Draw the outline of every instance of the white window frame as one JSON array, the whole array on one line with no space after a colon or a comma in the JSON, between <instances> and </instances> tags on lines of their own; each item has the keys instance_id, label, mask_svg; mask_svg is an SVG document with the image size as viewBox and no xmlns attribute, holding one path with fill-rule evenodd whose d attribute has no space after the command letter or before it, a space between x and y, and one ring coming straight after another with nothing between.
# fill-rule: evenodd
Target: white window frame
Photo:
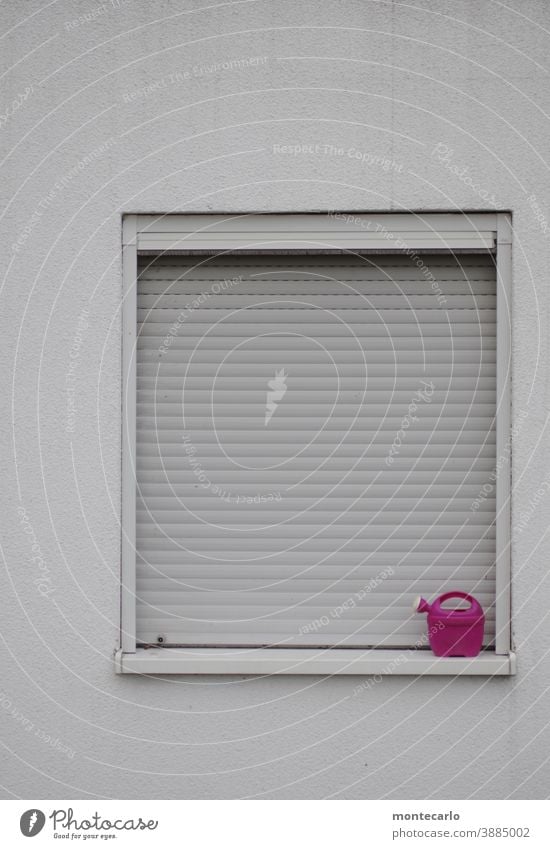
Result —
<instances>
[{"instance_id":1,"label":"white window frame","mask_svg":"<svg viewBox=\"0 0 550 849\"><path fill-rule=\"evenodd\" d=\"M237 212L229 214L200 213L155 215L125 214L122 221L123 285L123 343L122 466L121 615L120 646L115 655L117 673L166 674L263 674L442 675L513 675L516 667L511 638L511 521L510 504L511 480L510 435L511 421L511 264L512 236L511 214L504 212L474 213L282 213L256 214ZM136 366L137 304L136 289L138 253L236 250L255 252L278 250L305 250L312 253L340 250L392 253L407 250L438 252L496 252L497 277L497 392L496 453L499 473L496 482L496 638L494 651L485 651L476 658L436 658L430 651L409 649L226 648L138 648L136 644L136 488L135 465L136 441Z\"/></svg>"}]
</instances>

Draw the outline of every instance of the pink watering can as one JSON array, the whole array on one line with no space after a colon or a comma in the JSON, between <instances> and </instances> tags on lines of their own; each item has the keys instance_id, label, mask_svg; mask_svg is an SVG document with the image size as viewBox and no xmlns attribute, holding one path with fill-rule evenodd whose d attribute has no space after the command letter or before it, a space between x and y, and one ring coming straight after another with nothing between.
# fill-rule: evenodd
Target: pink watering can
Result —
<instances>
[{"instance_id":1,"label":"pink watering can","mask_svg":"<svg viewBox=\"0 0 550 849\"><path fill-rule=\"evenodd\" d=\"M451 591L441 595L430 605L425 599L418 597L414 600L413 608L415 612L427 613L428 633L431 648L436 656L441 657L459 656L464 657L474 657L478 655L481 649L483 640L485 619L483 609L477 600L467 593L459 591ZM455 608L444 607L443 603L454 598L465 600L469 603L469 607Z\"/></svg>"}]
</instances>

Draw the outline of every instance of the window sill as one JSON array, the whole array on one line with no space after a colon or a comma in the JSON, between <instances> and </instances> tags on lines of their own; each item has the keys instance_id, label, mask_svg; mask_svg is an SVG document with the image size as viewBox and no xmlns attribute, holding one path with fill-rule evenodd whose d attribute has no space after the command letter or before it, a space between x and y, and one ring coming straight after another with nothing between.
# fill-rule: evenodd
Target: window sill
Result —
<instances>
[{"instance_id":1,"label":"window sill","mask_svg":"<svg viewBox=\"0 0 550 849\"><path fill-rule=\"evenodd\" d=\"M274 674L329 675L438 675L453 676L457 675L510 676L516 673L516 654L497 655L491 651L483 652L475 658L437 658L429 651L406 649L327 649L193 649L165 648L161 649L139 649L134 653L118 651L115 656L116 673L123 674L163 675L168 674L210 674L253 675L260 676Z\"/></svg>"}]
</instances>

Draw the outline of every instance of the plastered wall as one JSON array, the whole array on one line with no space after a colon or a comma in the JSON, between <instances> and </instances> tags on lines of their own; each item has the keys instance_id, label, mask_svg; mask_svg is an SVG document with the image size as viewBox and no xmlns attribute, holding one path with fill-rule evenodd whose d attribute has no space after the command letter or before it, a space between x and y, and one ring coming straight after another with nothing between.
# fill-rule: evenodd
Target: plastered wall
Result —
<instances>
[{"instance_id":1,"label":"plastered wall","mask_svg":"<svg viewBox=\"0 0 550 849\"><path fill-rule=\"evenodd\" d=\"M374 2L368 0L208 2L12 2L2 4L2 86L0 99L2 327L2 525L0 735L3 748L0 770L5 797L52 798L390 798L547 797L550 774L548 714L550 453L549 306L550 216L548 163L550 6L541 0ZM513 609L519 674L513 679L420 679L392 676L360 691L354 677L190 678L142 679L113 673L119 614L121 339L121 214L125 212L237 210L512 210L514 222L513 297L513 420L524 411L513 454Z\"/></svg>"}]
</instances>

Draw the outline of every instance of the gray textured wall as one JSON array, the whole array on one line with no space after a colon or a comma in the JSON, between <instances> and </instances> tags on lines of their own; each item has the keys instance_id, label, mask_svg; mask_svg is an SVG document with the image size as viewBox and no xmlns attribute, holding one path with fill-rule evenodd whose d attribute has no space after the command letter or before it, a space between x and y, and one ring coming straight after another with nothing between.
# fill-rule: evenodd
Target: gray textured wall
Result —
<instances>
[{"instance_id":1,"label":"gray textured wall","mask_svg":"<svg viewBox=\"0 0 550 849\"><path fill-rule=\"evenodd\" d=\"M548 794L549 553L550 463L547 416L550 401L548 268L550 259L548 144L550 6L541 0L396 2L255 0L219 4L160 2L17 2L2 3L1 183L2 297L1 395L6 405L3 430L9 449L2 454L3 546L0 709L4 795L40 798L147 797L542 797ZM520 672L514 680L389 678L356 696L354 678L178 678L151 680L115 676L112 658L118 627L120 464L120 216L123 211L375 209L483 209L510 208L514 216L514 412L527 411L514 451L514 625ZM274 145L313 145L297 156L275 152ZM378 155L392 161L391 168L371 162ZM362 164L349 149L369 155Z\"/></svg>"}]
</instances>

